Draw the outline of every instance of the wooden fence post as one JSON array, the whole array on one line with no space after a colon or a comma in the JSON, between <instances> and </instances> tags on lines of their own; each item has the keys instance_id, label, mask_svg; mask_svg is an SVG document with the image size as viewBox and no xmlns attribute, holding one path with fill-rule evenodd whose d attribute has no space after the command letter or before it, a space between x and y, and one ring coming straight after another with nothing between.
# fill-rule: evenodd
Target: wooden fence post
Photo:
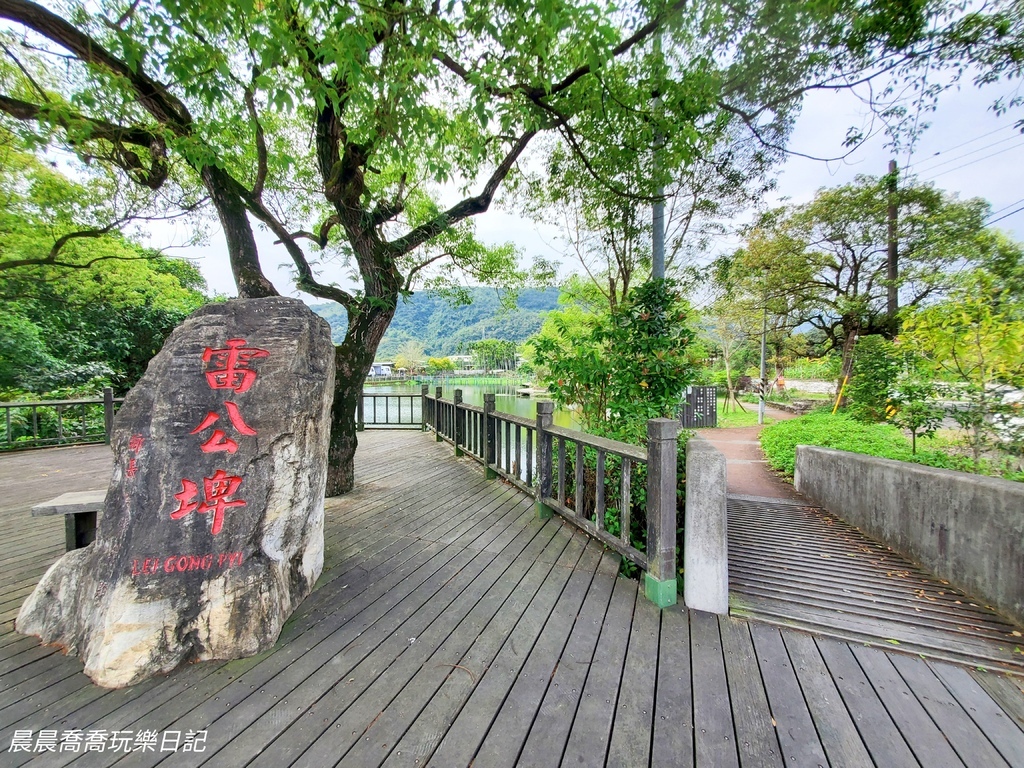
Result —
<instances>
[{"instance_id":1,"label":"wooden fence post","mask_svg":"<svg viewBox=\"0 0 1024 768\"><path fill-rule=\"evenodd\" d=\"M551 507L544 503L543 499L552 497L552 453L553 439L547 429L552 426L554 405L553 401L538 401L536 405L536 426L538 450L537 461L536 508L539 519L546 520L552 517L553 511Z\"/></svg>"},{"instance_id":2,"label":"wooden fence post","mask_svg":"<svg viewBox=\"0 0 1024 768\"><path fill-rule=\"evenodd\" d=\"M365 431L365 425L364 400L364 394L361 390L357 400L356 417L356 425L357 431Z\"/></svg>"},{"instance_id":3,"label":"wooden fence post","mask_svg":"<svg viewBox=\"0 0 1024 768\"><path fill-rule=\"evenodd\" d=\"M464 455L463 445L465 436L465 412L462 408L463 396L463 391L460 389L455 389L453 398L454 406L454 436L455 456L460 457Z\"/></svg>"},{"instance_id":4,"label":"wooden fence post","mask_svg":"<svg viewBox=\"0 0 1024 768\"><path fill-rule=\"evenodd\" d=\"M440 385L435 388L434 419L434 424L435 438L436 442L443 442L441 424L443 418L443 409L441 403L443 389Z\"/></svg>"},{"instance_id":5,"label":"wooden fence post","mask_svg":"<svg viewBox=\"0 0 1024 768\"><path fill-rule=\"evenodd\" d=\"M496 395L492 393L484 395L483 415L484 431L484 453L485 475L488 480L494 479L498 476L494 466L496 462L496 447L497 443L496 428L496 422L492 415L495 410Z\"/></svg>"},{"instance_id":6,"label":"wooden fence post","mask_svg":"<svg viewBox=\"0 0 1024 768\"><path fill-rule=\"evenodd\" d=\"M427 416L427 402L428 404L427 396L429 392L429 385L423 384L421 387L421 431L426 432L428 423Z\"/></svg>"},{"instance_id":7,"label":"wooden fence post","mask_svg":"<svg viewBox=\"0 0 1024 768\"><path fill-rule=\"evenodd\" d=\"M109 387L104 387L103 392L104 422L105 438L105 442L109 445L112 439L114 416L114 405L113 390ZM10 429L8 425L8 439L10 439ZM9 409L8 411L8 421L9 419Z\"/></svg>"},{"instance_id":8,"label":"wooden fence post","mask_svg":"<svg viewBox=\"0 0 1024 768\"><path fill-rule=\"evenodd\" d=\"M647 488L647 519L648 523L647 546L648 569L645 575L645 592L647 597L661 609L677 602L676 561L676 535L677 437L680 423L673 419L659 418L649 420L647 424L648 441Z\"/></svg>"}]
</instances>

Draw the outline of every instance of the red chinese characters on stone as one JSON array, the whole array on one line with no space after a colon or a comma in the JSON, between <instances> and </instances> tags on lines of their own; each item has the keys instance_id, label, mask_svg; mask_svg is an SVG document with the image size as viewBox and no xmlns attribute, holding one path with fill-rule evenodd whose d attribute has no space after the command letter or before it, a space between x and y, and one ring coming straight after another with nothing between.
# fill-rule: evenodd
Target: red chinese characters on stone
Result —
<instances>
[{"instance_id":1,"label":"red chinese characters on stone","mask_svg":"<svg viewBox=\"0 0 1024 768\"><path fill-rule=\"evenodd\" d=\"M211 435L200 447L203 452L208 453L223 451L233 454L238 450L238 442L228 437L222 429L215 429ZM258 433L246 424L237 405L230 401L226 401L225 406L230 422L238 433L247 436L254 436ZM205 418L190 434L197 434L213 426L221 418L215 411L209 411Z\"/></svg>"},{"instance_id":2,"label":"red chinese characters on stone","mask_svg":"<svg viewBox=\"0 0 1024 768\"><path fill-rule=\"evenodd\" d=\"M145 441L144 435L139 434L132 434L128 443L128 449L131 454L137 454L141 449ZM128 478L133 479L138 472L138 460L134 457L129 457L128 464L125 473Z\"/></svg>"},{"instance_id":3,"label":"red chinese characters on stone","mask_svg":"<svg viewBox=\"0 0 1024 768\"><path fill-rule=\"evenodd\" d=\"M232 498L242 482L242 477L227 474L223 469L217 469L212 477L203 479L204 499L199 501L198 487L196 483L186 478L182 479L182 490L173 497L180 503L170 516L171 520L179 520L194 512L202 514L213 513L212 534L216 535L222 530L225 511L231 508L245 506L246 501Z\"/></svg>"},{"instance_id":4,"label":"red chinese characters on stone","mask_svg":"<svg viewBox=\"0 0 1024 768\"><path fill-rule=\"evenodd\" d=\"M202 359L209 366L205 374L211 389L231 389L238 393L244 393L251 387L257 376L257 371L251 368L250 364L253 360L270 356L267 350L245 346L247 342L243 339L228 339L226 348L219 349L205 348Z\"/></svg>"},{"instance_id":5,"label":"red chinese characters on stone","mask_svg":"<svg viewBox=\"0 0 1024 768\"><path fill-rule=\"evenodd\" d=\"M211 534L216 535L222 530L226 510L247 505L245 500L233 498L242 483L243 477L229 474L223 469L217 469L211 477L203 478L202 496L197 483L187 478L181 479L182 489L172 497L179 503L169 516L173 520L180 520L195 512L201 514L212 514ZM254 360L270 356L268 350L247 346L245 338L228 339L224 348L205 348L201 359L206 365L205 376L211 389L226 389L242 394L250 389L259 374L251 365ZM223 414L211 409L190 434L195 435L212 429L212 433L199 447L205 453L224 452L235 454L238 450L238 442L221 429L215 427ZM246 423L237 404L231 401L224 401L224 410L235 433L246 436L256 436L257 432Z\"/></svg>"}]
</instances>

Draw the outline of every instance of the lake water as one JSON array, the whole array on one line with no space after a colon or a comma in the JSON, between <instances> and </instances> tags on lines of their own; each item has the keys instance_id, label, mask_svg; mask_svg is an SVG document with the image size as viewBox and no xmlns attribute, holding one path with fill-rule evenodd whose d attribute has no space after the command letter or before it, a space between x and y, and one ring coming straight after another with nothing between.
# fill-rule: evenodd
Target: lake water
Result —
<instances>
[{"instance_id":1,"label":"lake water","mask_svg":"<svg viewBox=\"0 0 1024 768\"><path fill-rule=\"evenodd\" d=\"M457 384L443 385L442 398L449 400L453 399L455 389L462 389L464 403L482 406L484 401L484 394L495 393L495 411L508 413L531 419L536 418L536 399L529 397L518 397L515 390L523 388L521 383L509 384L499 382L487 384ZM420 394L421 384L388 383L364 387L365 394ZM573 412L556 407L554 414L554 423L559 426L574 429L581 429ZM430 392L434 393L435 385L431 385Z\"/></svg>"}]
</instances>

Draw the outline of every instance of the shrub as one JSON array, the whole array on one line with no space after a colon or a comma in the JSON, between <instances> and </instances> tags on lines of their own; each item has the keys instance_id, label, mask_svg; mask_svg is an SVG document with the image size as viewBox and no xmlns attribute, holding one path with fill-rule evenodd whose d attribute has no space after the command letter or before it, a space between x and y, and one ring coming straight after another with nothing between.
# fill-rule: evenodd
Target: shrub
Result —
<instances>
[{"instance_id":1,"label":"shrub","mask_svg":"<svg viewBox=\"0 0 1024 768\"><path fill-rule=\"evenodd\" d=\"M902 367L902 361L893 343L878 335L864 336L857 344L853 372L846 390L850 400L849 410L855 417L868 422L884 422L891 396Z\"/></svg>"},{"instance_id":2,"label":"shrub","mask_svg":"<svg viewBox=\"0 0 1024 768\"><path fill-rule=\"evenodd\" d=\"M761 434L761 444L770 467L792 477L795 464L795 447L799 444L812 445L900 460L911 460L910 443L897 428L886 424L871 424L860 421L844 413L833 415L825 409L816 411L800 418L776 423L765 428Z\"/></svg>"},{"instance_id":3,"label":"shrub","mask_svg":"<svg viewBox=\"0 0 1024 768\"><path fill-rule=\"evenodd\" d=\"M802 358L788 364L785 368L785 375L787 379L795 379L800 380L804 379L830 381L839 379L841 366L841 356L831 354L821 358Z\"/></svg>"},{"instance_id":4,"label":"shrub","mask_svg":"<svg viewBox=\"0 0 1024 768\"><path fill-rule=\"evenodd\" d=\"M921 450L914 456L909 441L900 430L890 424L871 424L860 421L843 412L833 415L825 408L799 418L776 423L764 428L760 435L762 449L771 468L792 478L795 466L795 449L798 444L812 445L964 472L975 472L973 459L968 456L948 453L940 449ZM1024 479L1024 474L1014 466L982 460L979 473L1019 481Z\"/></svg>"}]
</instances>

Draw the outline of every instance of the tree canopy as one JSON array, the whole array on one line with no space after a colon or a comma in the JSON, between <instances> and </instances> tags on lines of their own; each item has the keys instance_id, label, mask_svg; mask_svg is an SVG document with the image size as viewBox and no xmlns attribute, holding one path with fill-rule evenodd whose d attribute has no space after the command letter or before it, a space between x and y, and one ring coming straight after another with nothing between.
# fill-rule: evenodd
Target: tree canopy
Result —
<instances>
[{"instance_id":1,"label":"tree canopy","mask_svg":"<svg viewBox=\"0 0 1024 768\"><path fill-rule=\"evenodd\" d=\"M861 176L852 184L820 190L811 203L769 211L748 234L746 248L718 263L720 280L754 301L768 302L769 312L789 318L790 328L807 323L825 335L829 348L842 348L848 363L856 336L888 332L892 327L887 308L888 189L884 178ZM996 258L1001 251L1015 248L1002 236L984 226L989 204L979 198L961 201L929 185L908 184L896 193L898 216L897 236L899 260L898 294L901 307L913 308L945 294L955 285L958 268Z\"/></svg>"},{"instance_id":2,"label":"tree canopy","mask_svg":"<svg viewBox=\"0 0 1024 768\"><path fill-rule=\"evenodd\" d=\"M46 266L0 272L0 293L5 309L0 320L0 388L6 399L40 395L57 396L83 390L93 395L99 386L112 385L121 395L142 376L151 358L158 352L168 334L194 310L207 301L204 282L195 266L185 261L156 255L116 234L82 243L78 257L91 260L114 253L118 258L98 260L87 272L74 272L80 279L69 280L63 267Z\"/></svg>"},{"instance_id":3,"label":"tree canopy","mask_svg":"<svg viewBox=\"0 0 1024 768\"><path fill-rule=\"evenodd\" d=\"M0 111L32 130L39 142L56 142L93 161L110 164L145 189L202 189L221 224L240 295L272 295L278 291L264 275L253 230L255 222L272 232L293 261L297 287L343 305L349 316L347 337L338 348L328 493L351 488L355 398L400 296L447 257L490 280L514 265L468 246L460 222L487 209L539 133L557 133L592 176L607 176L614 163L647 151L657 136L662 169L679 169L702 155L734 125L743 125L766 147L782 147L803 93L809 88L843 86L868 76L918 68L941 52L951 64L990 51L994 77L1020 70L998 53L1006 35L988 14L972 29L950 21L957 4L868 2L793 3L788 0L694 3L583 4L561 1L459 3L325 3L315 0L201 2L69 2L55 12L31 0L0 0L0 16L14 26L3 34L4 64L0 71ZM318 264L331 255L355 267L357 288L351 290L322 280ZM462 199L442 203L436 187L443 182L464 187ZM455 237L454 246L421 252L420 246L444 237Z\"/></svg>"}]
</instances>

